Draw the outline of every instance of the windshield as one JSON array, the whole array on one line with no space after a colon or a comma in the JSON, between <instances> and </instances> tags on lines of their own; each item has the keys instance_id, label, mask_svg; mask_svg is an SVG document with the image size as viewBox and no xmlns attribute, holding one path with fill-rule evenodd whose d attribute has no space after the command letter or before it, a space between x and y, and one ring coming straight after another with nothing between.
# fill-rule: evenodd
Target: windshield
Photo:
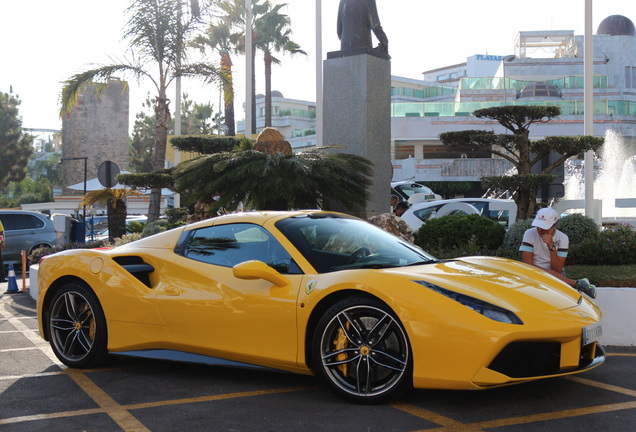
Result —
<instances>
[{"instance_id":1,"label":"windshield","mask_svg":"<svg viewBox=\"0 0 636 432\"><path fill-rule=\"evenodd\" d=\"M277 222L276 226L282 233L305 257L309 262L319 273L323 273L346 269L359 268L382 268L399 267L438 261L418 247L408 243L367 222L342 215L327 213L313 213L306 215L291 217Z\"/></svg>"}]
</instances>

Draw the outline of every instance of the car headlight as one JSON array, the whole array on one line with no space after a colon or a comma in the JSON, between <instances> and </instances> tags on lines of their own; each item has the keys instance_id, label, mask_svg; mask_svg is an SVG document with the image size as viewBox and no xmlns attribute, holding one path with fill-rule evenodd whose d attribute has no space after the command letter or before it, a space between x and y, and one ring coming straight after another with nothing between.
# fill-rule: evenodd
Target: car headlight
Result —
<instances>
[{"instance_id":1,"label":"car headlight","mask_svg":"<svg viewBox=\"0 0 636 432\"><path fill-rule=\"evenodd\" d=\"M459 303L492 320L504 323L513 324L523 324L522 320L514 313L508 310L476 298L463 294L458 293L429 282L420 280L415 280L415 282L422 285Z\"/></svg>"}]
</instances>

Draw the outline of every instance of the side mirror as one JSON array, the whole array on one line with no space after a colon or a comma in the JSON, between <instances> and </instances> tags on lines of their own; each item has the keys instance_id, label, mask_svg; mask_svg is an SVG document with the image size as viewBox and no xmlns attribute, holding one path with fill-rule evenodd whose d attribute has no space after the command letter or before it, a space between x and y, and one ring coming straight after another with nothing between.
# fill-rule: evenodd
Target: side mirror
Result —
<instances>
[{"instance_id":1,"label":"side mirror","mask_svg":"<svg viewBox=\"0 0 636 432\"><path fill-rule=\"evenodd\" d=\"M240 279L254 280L255 279L264 279L280 287L286 286L290 284L289 280L283 276L277 271L263 262L256 260L251 260L235 265L233 268L233 275Z\"/></svg>"}]
</instances>

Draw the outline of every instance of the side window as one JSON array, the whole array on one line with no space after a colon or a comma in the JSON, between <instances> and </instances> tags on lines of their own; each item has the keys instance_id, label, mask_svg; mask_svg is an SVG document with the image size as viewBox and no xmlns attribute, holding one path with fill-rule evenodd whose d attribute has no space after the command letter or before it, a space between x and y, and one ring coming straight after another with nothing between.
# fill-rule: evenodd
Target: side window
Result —
<instances>
[{"instance_id":1,"label":"side window","mask_svg":"<svg viewBox=\"0 0 636 432\"><path fill-rule=\"evenodd\" d=\"M232 267L237 264L251 260L259 260L264 262L282 273L289 273L299 274L300 270L289 254L272 235L260 226L251 224L229 224L203 228L195 231L191 237L185 249L185 256L191 259L225 267Z\"/></svg>"},{"instance_id":2,"label":"side window","mask_svg":"<svg viewBox=\"0 0 636 432\"><path fill-rule=\"evenodd\" d=\"M25 217L24 215L24 223L25 229L40 229L44 227L44 222L40 219L34 216L30 215L26 215Z\"/></svg>"},{"instance_id":3,"label":"side window","mask_svg":"<svg viewBox=\"0 0 636 432\"><path fill-rule=\"evenodd\" d=\"M419 218L420 220L425 221L429 220L433 215L433 214L437 212L441 206L442 205L437 205L435 206L427 207L423 209L415 211L414 212L415 216Z\"/></svg>"},{"instance_id":4,"label":"side window","mask_svg":"<svg viewBox=\"0 0 636 432\"><path fill-rule=\"evenodd\" d=\"M16 230L25 229L24 216L16 214L5 214L2 218L3 225L6 231L11 231Z\"/></svg>"}]
</instances>

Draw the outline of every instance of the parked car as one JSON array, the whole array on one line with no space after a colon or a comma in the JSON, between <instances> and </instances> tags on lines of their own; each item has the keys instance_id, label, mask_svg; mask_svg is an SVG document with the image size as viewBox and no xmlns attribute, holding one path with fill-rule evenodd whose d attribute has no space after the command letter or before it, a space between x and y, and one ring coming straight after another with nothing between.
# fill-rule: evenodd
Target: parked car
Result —
<instances>
[{"instance_id":1,"label":"parked car","mask_svg":"<svg viewBox=\"0 0 636 432\"><path fill-rule=\"evenodd\" d=\"M16 210L2 210L0 213L0 219L5 229L5 248L2 252L3 261L5 265L12 264L21 264L21 251L25 250L28 256L33 250L41 246L53 246L56 242L56 231L53 223L48 216L41 213L35 212Z\"/></svg>"},{"instance_id":2,"label":"parked car","mask_svg":"<svg viewBox=\"0 0 636 432\"><path fill-rule=\"evenodd\" d=\"M516 221L517 213L517 205L513 200L481 198L459 198L455 199L422 202L413 204L401 217L413 230L418 230L426 221L430 219L452 214L479 214L496 221L501 224L507 229L510 225Z\"/></svg>"},{"instance_id":3,"label":"parked car","mask_svg":"<svg viewBox=\"0 0 636 432\"><path fill-rule=\"evenodd\" d=\"M437 199L441 199L441 195L436 195L431 189L418 183L406 181L391 182L391 194L396 196L400 201L404 201L412 204L416 202L436 200Z\"/></svg>"},{"instance_id":4,"label":"parked car","mask_svg":"<svg viewBox=\"0 0 636 432\"><path fill-rule=\"evenodd\" d=\"M361 403L385 402L410 388L483 389L586 371L604 362L605 354L598 342L601 335L601 311L592 300L538 268L516 261L492 257L468 257L452 260L438 260L418 248L361 219L333 212L307 210L291 212L256 212L228 214L163 232L119 247L103 250L69 250L45 257L38 269L38 317L40 333L63 364L77 368L95 367L110 354L130 355L238 366L254 365L304 374L317 374L334 392L348 400Z\"/></svg>"}]
</instances>

